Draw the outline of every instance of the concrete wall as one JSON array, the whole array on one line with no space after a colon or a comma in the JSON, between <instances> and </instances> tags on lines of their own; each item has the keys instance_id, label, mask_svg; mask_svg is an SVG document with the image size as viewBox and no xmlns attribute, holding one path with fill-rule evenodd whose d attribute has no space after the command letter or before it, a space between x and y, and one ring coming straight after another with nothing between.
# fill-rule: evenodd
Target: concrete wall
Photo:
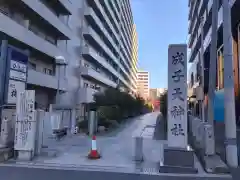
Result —
<instances>
[{"instance_id":1,"label":"concrete wall","mask_svg":"<svg viewBox=\"0 0 240 180\"><path fill-rule=\"evenodd\" d=\"M66 77L68 81L68 88L66 93L61 95L60 100L65 103L67 104L71 104L76 103L75 96L77 92L77 90L80 84L80 74L77 73L77 68L80 64L80 51L81 39L80 35L81 21L81 11L82 1L76 0L71 0L72 6L72 14L69 18L68 25L71 30L71 38L67 43L67 57L65 57L68 61L68 65L66 69Z\"/></svg>"}]
</instances>

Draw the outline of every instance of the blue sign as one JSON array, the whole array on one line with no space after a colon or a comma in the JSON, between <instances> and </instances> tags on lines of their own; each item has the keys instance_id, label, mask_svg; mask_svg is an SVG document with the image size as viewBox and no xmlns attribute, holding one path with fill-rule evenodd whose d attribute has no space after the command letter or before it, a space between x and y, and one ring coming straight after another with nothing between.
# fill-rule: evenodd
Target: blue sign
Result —
<instances>
[{"instance_id":1,"label":"blue sign","mask_svg":"<svg viewBox=\"0 0 240 180\"><path fill-rule=\"evenodd\" d=\"M214 120L218 122L224 122L224 89L217 91L215 91L214 104Z\"/></svg>"},{"instance_id":2,"label":"blue sign","mask_svg":"<svg viewBox=\"0 0 240 180\"><path fill-rule=\"evenodd\" d=\"M21 92L25 90L26 89L27 73L27 71L28 53L25 52L15 47L8 45L7 52L5 74L6 74L5 79L5 93L4 100L6 104L16 104L17 92Z\"/></svg>"}]
</instances>

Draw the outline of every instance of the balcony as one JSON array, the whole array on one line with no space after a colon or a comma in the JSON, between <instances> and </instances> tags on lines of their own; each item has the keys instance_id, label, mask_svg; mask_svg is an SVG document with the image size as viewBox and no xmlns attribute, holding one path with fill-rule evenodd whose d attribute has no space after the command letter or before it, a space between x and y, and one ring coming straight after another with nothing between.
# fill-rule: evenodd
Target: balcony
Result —
<instances>
[{"instance_id":1,"label":"balcony","mask_svg":"<svg viewBox=\"0 0 240 180\"><path fill-rule=\"evenodd\" d=\"M119 37L115 30L115 29L110 21L103 8L102 7L102 6L99 1L96 1L94 2L98 10L101 14L102 15L104 20L105 20L113 33L118 41L119 41Z\"/></svg>"},{"instance_id":2,"label":"balcony","mask_svg":"<svg viewBox=\"0 0 240 180\"><path fill-rule=\"evenodd\" d=\"M108 40L112 47L117 52L119 51L119 47L117 45L114 41L112 37L109 34L106 28L102 23L101 21L92 8L87 8L85 11L85 16L92 26L94 24L98 26L99 30L101 30L104 35ZM126 59L122 57L124 56L120 53L121 58L122 58L125 65L129 68L130 68L128 64L125 60ZM89 34L89 29L86 27L84 31L84 34L87 35ZM128 56L127 51L126 53L126 48L124 48L122 43L119 44L121 44L123 49L126 56ZM105 46L105 41L104 44ZM107 48L109 48L108 46Z\"/></svg>"},{"instance_id":3,"label":"balcony","mask_svg":"<svg viewBox=\"0 0 240 180\"><path fill-rule=\"evenodd\" d=\"M80 69L81 75L94 80L106 85L110 87L114 87L114 89L117 85L116 83L111 80L110 79L99 72L98 72L95 70L94 69L82 66L81 67Z\"/></svg>"},{"instance_id":4,"label":"balcony","mask_svg":"<svg viewBox=\"0 0 240 180\"><path fill-rule=\"evenodd\" d=\"M106 70L110 71L114 76L119 78L126 86L129 86L129 82L128 84L125 79L108 63L105 59L96 52L93 48L89 47L84 47L83 50L83 54L86 59L91 61L93 59L103 66Z\"/></svg>"},{"instance_id":5,"label":"balcony","mask_svg":"<svg viewBox=\"0 0 240 180\"><path fill-rule=\"evenodd\" d=\"M118 60L114 54L112 52L106 45L98 34L90 27L86 27L85 29L84 27L84 36L87 37L91 37L92 40L93 38L95 42L101 47L121 69L126 75L130 78L129 74L128 74L123 66Z\"/></svg>"},{"instance_id":6,"label":"balcony","mask_svg":"<svg viewBox=\"0 0 240 180\"><path fill-rule=\"evenodd\" d=\"M113 48L115 48L116 51L118 51L117 45L115 43L113 39L109 34L104 26L101 21L95 13L92 8L87 8L84 13L85 15L85 16L90 23L91 21L91 25L94 22L102 32L111 44Z\"/></svg>"},{"instance_id":7,"label":"balcony","mask_svg":"<svg viewBox=\"0 0 240 180\"><path fill-rule=\"evenodd\" d=\"M118 29L120 28L119 25L119 23L118 23L114 13L111 7L110 6L110 5L108 0L103 0L102 2L102 6L104 3L109 12L111 16L113 21L114 21L115 24Z\"/></svg>"},{"instance_id":8,"label":"balcony","mask_svg":"<svg viewBox=\"0 0 240 180\"><path fill-rule=\"evenodd\" d=\"M71 39L72 35L72 34L71 30L67 27L67 25L62 22L55 13L54 13L48 8L42 2L38 0L30 0L32 1L26 0L20 0L23 2L30 8L34 11L42 18L56 29L64 35L66 39Z\"/></svg>"},{"instance_id":9,"label":"balcony","mask_svg":"<svg viewBox=\"0 0 240 180\"><path fill-rule=\"evenodd\" d=\"M90 103L94 101L93 96L94 94L98 92L97 90L90 88L80 88L78 92L78 103Z\"/></svg>"},{"instance_id":10,"label":"balcony","mask_svg":"<svg viewBox=\"0 0 240 180\"><path fill-rule=\"evenodd\" d=\"M46 54L51 57L54 57L58 55L64 53L61 51L54 45L40 37L35 34L29 30L27 24L28 24L27 20L22 22L18 22L5 15L1 13L0 14L0 23L1 31L9 36L14 38L32 47L37 50Z\"/></svg>"},{"instance_id":11,"label":"balcony","mask_svg":"<svg viewBox=\"0 0 240 180\"><path fill-rule=\"evenodd\" d=\"M36 71L32 69L29 69L28 72L27 83L30 84L36 85L38 86L45 87L53 89L58 89L58 80L57 76L54 76L46 74ZM65 78L61 78L59 82L59 90L66 91L68 86L67 80Z\"/></svg>"},{"instance_id":12,"label":"balcony","mask_svg":"<svg viewBox=\"0 0 240 180\"><path fill-rule=\"evenodd\" d=\"M192 47L191 50L190 59L189 57L189 62L193 62L194 59L197 53L199 48L200 48L200 38L195 38L196 42L194 42ZM212 32L211 32L212 27L210 27L204 39L204 45L203 43L204 51L205 51L209 45L211 40L211 36ZM218 27L219 29L222 24L223 22L223 10L222 5L218 12ZM208 20L212 18L211 17L210 18L208 14L208 18L207 16L205 23L209 23Z\"/></svg>"},{"instance_id":13,"label":"balcony","mask_svg":"<svg viewBox=\"0 0 240 180\"><path fill-rule=\"evenodd\" d=\"M71 12L73 11L73 7L71 6L73 6L71 2L72 1L66 0L56 0L60 2L58 3L61 5L59 5L62 10L61 10L64 14L69 15L73 14Z\"/></svg>"}]
</instances>

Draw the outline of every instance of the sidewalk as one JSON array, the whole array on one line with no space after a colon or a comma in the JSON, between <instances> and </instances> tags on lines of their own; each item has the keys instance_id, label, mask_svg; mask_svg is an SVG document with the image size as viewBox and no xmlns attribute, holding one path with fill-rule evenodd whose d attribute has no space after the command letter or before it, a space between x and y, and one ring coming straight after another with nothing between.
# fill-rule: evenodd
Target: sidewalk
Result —
<instances>
[{"instance_id":1,"label":"sidewalk","mask_svg":"<svg viewBox=\"0 0 240 180\"><path fill-rule=\"evenodd\" d=\"M91 145L91 139L84 135L78 135L66 138L59 142L53 141L48 149L51 150L58 151L57 156L53 157L39 157L30 162L9 162L4 166L34 167L38 168L67 169L98 171L132 173L149 174L162 175L158 172L159 166L159 162L163 151L162 147L166 142L166 140L155 140L157 139L161 139L161 137L156 137L158 133L156 133L159 129L162 123L156 122L159 113L154 113L147 114L133 120L130 124L120 131L115 134L115 136L107 137L97 137L97 146L102 156L102 158L98 160L90 160L87 158ZM133 161L134 141L133 135L140 134L144 137L143 153L144 151L144 162L140 164ZM199 170L199 174L191 176L202 177L221 177L223 176L211 175L206 174L202 169L197 159L196 160L196 165ZM159 122L162 120L158 119Z\"/></svg>"},{"instance_id":2,"label":"sidewalk","mask_svg":"<svg viewBox=\"0 0 240 180\"><path fill-rule=\"evenodd\" d=\"M102 156L102 158L98 160L90 160L86 158L88 154L91 146L91 140L88 136L82 135L78 135L64 138L64 139L58 142L53 140L50 146L49 145L49 150L58 152L56 157L39 157L35 158L32 162L11 162L18 165L45 166L68 168L91 168L95 169L119 171L129 172L133 172L140 171L141 167L133 161L133 150L134 140L133 136L136 134L142 134L144 137L144 146L145 162L155 168L158 163L160 156L160 143L153 140L153 136L157 117L159 113L151 113L139 117L130 122L127 126L113 136L110 137L106 136L97 137L97 145L100 152Z\"/></svg>"}]
</instances>

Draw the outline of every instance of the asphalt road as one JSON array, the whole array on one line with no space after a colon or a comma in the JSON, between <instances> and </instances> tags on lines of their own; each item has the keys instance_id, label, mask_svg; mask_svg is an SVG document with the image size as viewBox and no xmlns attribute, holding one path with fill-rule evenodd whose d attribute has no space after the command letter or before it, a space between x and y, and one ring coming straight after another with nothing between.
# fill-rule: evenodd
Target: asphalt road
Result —
<instances>
[{"instance_id":1,"label":"asphalt road","mask_svg":"<svg viewBox=\"0 0 240 180\"><path fill-rule=\"evenodd\" d=\"M3 180L82 180L113 180L111 179L118 180L172 180L223 180L223 178L215 177L189 177L178 175L170 176L162 175L164 176L154 175L139 174L119 173L109 172L89 171L73 170L51 169L36 168L18 167L11 167L1 166L0 169L0 179Z\"/></svg>"}]
</instances>

